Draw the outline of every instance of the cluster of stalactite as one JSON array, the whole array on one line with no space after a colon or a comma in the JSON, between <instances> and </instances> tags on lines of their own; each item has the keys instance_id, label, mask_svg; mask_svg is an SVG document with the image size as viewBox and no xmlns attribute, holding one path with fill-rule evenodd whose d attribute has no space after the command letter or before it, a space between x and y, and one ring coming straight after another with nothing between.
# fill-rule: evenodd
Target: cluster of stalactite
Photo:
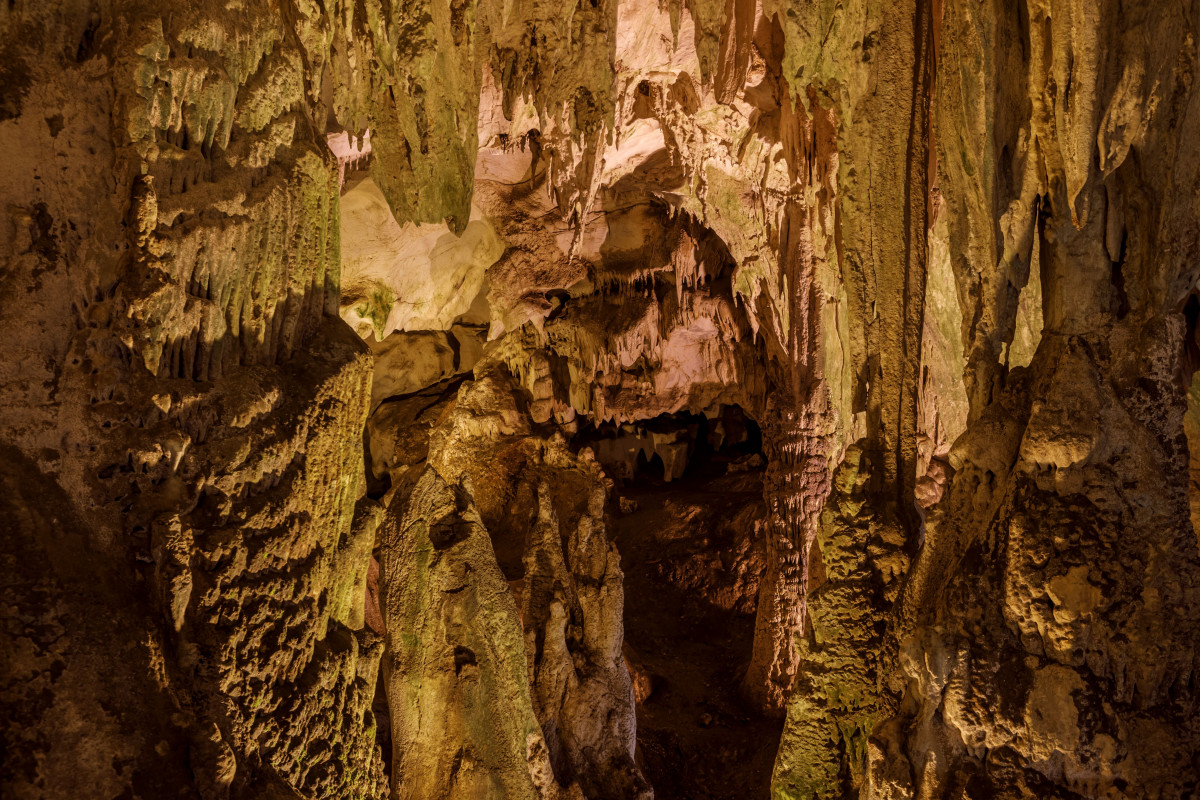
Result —
<instances>
[{"instance_id":1,"label":"cluster of stalactite","mask_svg":"<svg viewBox=\"0 0 1200 800\"><path fill-rule=\"evenodd\" d=\"M633 689L621 649L622 573L603 521L613 478L574 437L583 427L743 409L763 426L765 521L755 634L740 687L757 711L786 717L772 785L777 798L1187 797L1198 791L1200 554L1190 516L1189 393L1196 364L1200 170L1200 2L888 0L535 0L198 2L170 11L140 0L0 4L0 238L5 274L0 313L8 338L0 374L7 590L4 789L19 797L66 796L80 783L112 796L286 797L648 797L637 760ZM383 755L372 706L381 680L389 740ZM688 443L660 443L682 476Z\"/></svg>"}]
</instances>

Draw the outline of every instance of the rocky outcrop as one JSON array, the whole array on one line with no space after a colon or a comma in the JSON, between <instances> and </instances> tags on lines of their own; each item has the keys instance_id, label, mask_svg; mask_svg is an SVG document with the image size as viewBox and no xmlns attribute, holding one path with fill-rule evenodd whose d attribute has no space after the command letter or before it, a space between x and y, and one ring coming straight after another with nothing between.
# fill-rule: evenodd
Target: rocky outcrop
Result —
<instances>
[{"instance_id":1,"label":"rocky outcrop","mask_svg":"<svg viewBox=\"0 0 1200 800\"><path fill-rule=\"evenodd\" d=\"M549 477L558 479L560 506L585 505L568 518L569 533L564 536L549 482L538 486L538 519L527 538L521 594L532 691L558 776L576 777L588 797L651 798L653 794L634 762L635 724L631 681L622 651L624 599L619 557L605 536L604 519L607 492L594 466L590 471L590 490L563 497L559 465Z\"/></svg>"},{"instance_id":2,"label":"rocky outcrop","mask_svg":"<svg viewBox=\"0 0 1200 800\"><path fill-rule=\"evenodd\" d=\"M871 738L888 708L880 695L887 665L883 626L879 624L894 597L898 574L892 570L904 543L893 526L885 525L868 504L871 463L859 445L851 445L834 476L831 494L820 518L811 563L819 569L810 582L806 605L808 625L803 638L797 644L797 683L787 709L787 718L772 778L773 793L785 797L844 797L863 785ZM873 769L894 773L900 771L895 753L878 755L872 762Z\"/></svg>"},{"instance_id":3,"label":"rocky outcrop","mask_svg":"<svg viewBox=\"0 0 1200 800\"><path fill-rule=\"evenodd\" d=\"M0 314L10 332L0 373L0 393L9 479L42 495L13 495L13 549L3 574L21 599L12 619L45 620L6 628L5 700L3 793L16 797L60 797L86 790L105 796L266 797L379 797L386 793L369 707L382 643L362 628L364 587L372 534L352 525L363 486L360 441L371 369L365 348L338 319L337 166L314 131L319 95L293 24L261 4L194 4L162 18L160 8L140 3L21 4L0 11L5 82L0 144L8 154L0 184L5 216L0 235L6 278Z\"/></svg>"},{"instance_id":4,"label":"rocky outcrop","mask_svg":"<svg viewBox=\"0 0 1200 800\"><path fill-rule=\"evenodd\" d=\"M371 389L371 409L375 409L384 401L414 394L435 384L470 371L481 355L480 334L475 330L457 325L447 331L429 331L395 332L379 343L372 336L367 340L373 354L376 370Z\"/></svg>"},{"instance_id":5,"label":"rocky outcrop","mask_svg":"<svg viewBox=\"0 0 1200 800\"><path fill-rule=\"evenodd\" d=\"M497 745L516 740L495 718L529 714L537 727L528 752L541 759L533 769L540 797L581 791L589 798L652 796L633 759L636 734L630 678L622 653L623 599L620 559L605 535L607 481L591 454L573 455L560 435L547 441L535 433L506 374L494 365L458 390L458 396L429 434L426 472L411 492L394 482L384 527L381 582L387 631L421 630L391 641L387 663L392 722L406 733L394 733L394 783L405 796L457 797L460 766L447 766L456 746L479 750L483 745L459 744L467 731ZM422 525L439 513L428 508L433 491L449 495L453 486L458 505L469 504L471 515L453 525L473 533L449 538L450 544L426 544ZM472 689L451 678L447 653L491 647L471 663ZM518 774L515 757L497 756L470 769L493 775ZM374 442L409 437L402 423L393 428L376 413ZM461 718L433 717L433 708L464 708ZM415 567L435 575L456 575L454 587L447 588ZM486 616L481 609L512 605L513 614ZM494 790L468 781L461 796ZM424 783L410 782L409 775L441 774L442 778ZM417 553L426 551L433 560L424 568ZM447 626L434 632L421 627L430 624ZM442 689L427 690L434 679Z\"/></svg>"},{"instance_id":6,"label":"rocky outcrop","mask_svg":"<svg viewBox=\"0 0 1200 800\"><path fill-rule=\"evenodd\" d=\"M964 333L970 419L949 457L956 470L945 500L931 519L901 611L901 658L909 689L900 721L908 733L890 737L913 764L911 791L947 795L969 786L1003 796L1049 795L1184 797L1195 788L1196 731L1179 711L1197 702L1188 678L1195 670L1197 550L1187 522L1186 459L1181 423L1187 399L1181 345L1187 320L1180 314L1195 269L1168 253L1172 242L1195 237L1194 222L1182 224L1173 201L1149 188L1154 185L1196 186L1196 153L1184 145L1197 121L1189 87L1195 48L1196 9L1161 15L1054 4L1026 5L1014 13L948 8L942 31L942 149L951 238L972 255L954 268L961 296L975 298ZM1040 341L1027 369L1006 364L1002 353L1020 319L1027 279L1036 285L1042 311ZM974 152L961 144L993 135L995 147ZM975 61L980 41L995 42L994 59ZM878 791L903 791L904 781L888 780Z\"/></svg>"},{"instance_id":7,"label":"rocky outcrop","mask_svg":"<svg viewBox=\"0 0 1200 800\"><path fill-rule=\"evenodd\" d=\"M357 467L361 454L354 437L365 415L363 388L370 365L348 331L327 336L321 356L291 363L274 386L265 381L250 382L229 395L215 397L214 422L196 436L165 482L201 488L189 500L187 513L161 513L151 525L150 546L155 590L174 631L165 650L180 670L175 678L189 687L198 719L224 732L228 778L234 778L235 752L267 765L291 785L313 794L371 791L381 778L371 726L361 724L372 697L380 644L375 636L362 632L367 564L374 532L353 525L360 484ZM237 401L264 395L280 397L277 408L255 415L238 409ZM226 426L225 418L252 424ZM309 401L302 386L319 393ZM339 335L342 352L331 350Z\"/></svg>"}]
</instances>

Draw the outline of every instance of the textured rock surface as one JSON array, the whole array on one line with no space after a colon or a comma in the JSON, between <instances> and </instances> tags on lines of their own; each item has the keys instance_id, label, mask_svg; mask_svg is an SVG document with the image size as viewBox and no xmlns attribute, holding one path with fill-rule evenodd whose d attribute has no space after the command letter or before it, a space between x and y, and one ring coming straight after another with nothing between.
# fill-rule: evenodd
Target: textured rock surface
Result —
<instances>
[{"instance_id":1,"label":"textured rock surface","mask_svg":"<svg viewBox=\"0 0 1200 800\"><path fill-rule=\"evenodd\" d=\"M336 317L339 275L336 165L313 130L317 91L294 29L264 4L190 5L163 19L150 3L7 4L0 14L5 82L0 144L8 155L0 182L5 218L0 231L5 277L0 313L10 334L0 374L8 480L26 488L11 495L12 543L6 546L5 583L18 587L6 622L4 795L59 798L86 789L104 797L379 797L385 792L370 706L382 643L362 628L364 586L373 533L352 525L362 486L360 434L367 410L370 364L365 348Z\"/></svg>"},{"instance_id":2,"label":"textured rock surface","mask_svg":"<svg viewBox=\"0 0 1200 800\"><path fill-rule=\"evenodd\" d=\"M587 797L650 796L633 760L635 737L632 688L622 655L623 603L619 559L605 536L606 481L594 459L572 455L560 437L547 442L531 434L530 424L502 371L461 386L456 400L429 434L428 466L411 493L395 487L383 528L382 589L385 626L391 637L385 664L394 729L394 782L403 797L510 796L532 780L540 792L585 792ZM526 719L535 725L519 737L507 728L510 719ZM501 748L519 740L521 746L509 753Z\"/></svg>"},{"instance_id":3,"label":"textured rock surface","mask_svg":"<svg viewBox=\"0 0 1200 800\"><path fill-rule=\"evenodd\" d=\"M206 0L169 10L138 0L44 3L0 2L0 281L4 660L0 664L5 796L201 797L638 798L774 796L780 798L1187 798L1200 791L1196 644L1200 639L1199 459L1200 250L1200 4L1100 0L838 0L326 0Z\"/></svg>"},{"instance_id":4,"label":"textured rock surface","mask_svg":"<svg viewBox=\"0 0 1200 800\"><path fill-rule=\"evenodd\" d=\"M393 725L393 795L405 798L536 798L549 770L546 747L532 709L525 676L525 657L516 605L499 570L487 535L466 486L449 484L430 467L417 483L400 524L386 526L383 534L382 585L383 622L389 633L384 673Z\"/></svg>"},{"instance_id":5,"label":"textured rock surface","mask_svg":"<svg viewBox=\"0 0 1200 800\"><path fill-rule=\"evenodd\" d=\"M548 474L538 486L538 519L527 535L521 593L532 689L558 775L575 776L590 797L653 797L634 763L635 727L632 686L622 652L624 598L619 556L609 545L603 524L607 494L598 470L562 462L563 451L548 451ZM550 482L554 481L562 505L567 507L569 516L559 519ZM571 480L570 468L584 480Z\"/></svg>"},{"instance_id":6,"label":"textured rock surface","mask_svg":"<svg viewBox=\"0 0 1200 800\"><path fill-rule=\"evenodd\" d=\"M909 684L892 735L881 737L880 747L898 747L912 764L912 791L936 795L972 790L1002 796L1186 796L1196 789L1195 687L1198 576L1196 538L1188 523L1186 440L1180 436L1186 398L1184 299L1196 279L1195 265L1176 248L1197 234L1194 198L1200 154L1189 144L1200 121L1192 87L1197 9L1180 7L1168 12L1052 3L1022 6L1016 15L989 8L946 8L939 73L941 158L952 248L967 255L955 269L961 296L973 298L963 339L971 420L949 455L955 470L946 499L934 514L900 611L901 661ZM1020 323L1029 280L1035 286L1043 323L1036 352L1023 370L1005 362L1003 345ZM993 139L995 150L971 152L964 143ZM880 780L880 792L897 791L907 780Z\"/></svg>"}]
</instances>

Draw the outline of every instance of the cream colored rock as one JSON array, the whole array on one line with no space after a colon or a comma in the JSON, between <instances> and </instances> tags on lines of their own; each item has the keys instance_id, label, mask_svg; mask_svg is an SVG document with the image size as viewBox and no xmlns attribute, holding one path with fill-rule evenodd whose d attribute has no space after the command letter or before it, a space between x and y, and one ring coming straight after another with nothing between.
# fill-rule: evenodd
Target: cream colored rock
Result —
<instances>
[{"instance_id":1,"label":"cream colored rock","mask_svg":"<svg viewBox=\"0 0 1200 800\"><path fill-rule=\"evenodd\" d=\"M368 340L375 362L375 373L371 393L371 406L374 410L386 399L412 394L459 373L458 345L452 334L439 331L394 332L381 342Z\"/></svg>"},{"instance_id":2,"label":"cream colored rock","mask_svg":"<svg viewBox=\"0 0 1200 800\"><path fill-rule=\"evenodd\" d=\"M400 223L394 217L381 191L369 177L352 185L341 198L342 284L341 314L365 339L371 331L380 341L395 331L446 330L461 316L468 313L477 297L486 292L486 271L503 253L504 245L488 222L474 215L460 236L447 231L444 225Z\"/></svg>"}]
</instances>

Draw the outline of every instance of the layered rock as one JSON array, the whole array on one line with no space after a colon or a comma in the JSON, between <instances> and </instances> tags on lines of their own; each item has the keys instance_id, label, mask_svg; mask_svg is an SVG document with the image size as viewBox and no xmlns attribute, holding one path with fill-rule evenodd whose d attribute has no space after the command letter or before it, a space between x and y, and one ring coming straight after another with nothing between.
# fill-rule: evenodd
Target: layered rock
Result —
<instances>
[{"instance_id":1,"label":"layered rock","mask_svg":"<svg viewBox=\"0 0 1200 800\"><path fill-rule=\"evenodd\" d=\"M492 365L474 382L465 383L440 422L428 433L427 467L410 495L401 484L394 485L383 531L381 584L385 627L392 638L386 663L395 752L393 783L405 797L448 797L514 791L532 769L539 796L581 791L589 798L652 796L632 757L636 738L630 677L622 655L623 599L620 560L605 536L606 479L591 455L574 456L560 436L547 441L536 434L503 370ZM519 768L515 756L487 749L521 738L497 726L527 713L536 726L529 734L528 764ZM474 652L487 648L471 662L470 686L451 676L452 653ZM422 526L439 514L455 519L441 526L462 530L439 545ZM434 708L461 708L461 715L430 720ZM429 499L442 494L463 507L439 512L450 500ZM454 754L478 751L473 767ZM471 782L484 772L499 784ZM389 430L381 423L374 441L384 440ZM408 435L399 426L389 431L396 438ZM519 617L509 588L519 600Z\"/></svg>"},{"instance_id":2,"label":"layered rock","mask_svg":"<svg viewBox=\"0 0 1200 800\"><path fill-rule=\"evenodd\" d=\"M948 9L943 31L945 192L953 241L969 243L955 272L961 295L975 300L964 329L970 420L950 455L956 473L931 523L901 610L901 654L908 683L902 726L890 739L912 763L911 779L881 780L880 792L954 793L962 788L1005 796L1050 795L1183 797L1195 789L1195 730L1179 711L1196 703L1186 676L1193 672L1197 549L1187 523L1186 452L1180 435L1186 398L1181 360L1185 321L1179 314L1195 270L1170 254L1170 243L1196 234L1149 185L1196 185L1196 155L1171 143L1187 140L1197 118L1188 101L1196 19L1194 10L1164 15L1128 14L1106 4L1093 8L1030 4L1008 14L996 9ZM1004 350L1021 318L1027 278L1036 284L1042 310L1040 341L1027 369L1005 363ZM980 41L995 42L992 58L976 61ZM962 141L986 141L995 136L993 150L963 148Z\"/></svg>"},{"instance_id":3,"label":"layered rock","mask_svg":"<svg viewBox=\"0 0 1200 800\"><path fill-rule=\"evenodd\" d=\"M488 537L473 506L468 486L449 484L431 467L416 485L402 520L386 524L383 532L381 594L385 629L389 631L384 673L392 722L393 758L392 795L405 798L539 798L549 781L553 781L544 740L533 713L525 676L525 657L516 605L497 566Z\"/></svg>"},{"instance_id":4,"label":"layered rock","mask_svg":"<svg viewBox=\"0 0 1200 800\"><path fill-rule=\"evenodd\" d=\"M871 509L866 506L866 485L870 479L870 467L857 447L849 449L834 479L835 485L821 517L812 562L822 568L817 580L810 582L806 605L808 624L803 638L796 643L797 686L790 704L772 780L773 793L785 797L837 796L845 784L861 784L868 739L879 717L878 700L882 636L876 620L884 604L878 596L868 548L874 533ZM831 746L845 754L845 762L827 756Z\"/></svg>"},{"instance_id":5,"label":"layered rock","mask_svg":"<svg viewBox=\"0 0 1200 800\"><path fill-rule=\"evenodd\" d=\"M532 689L558 775L576 776L588 797L653 797L634 762L635 728L632 685L622 651L624 599L619 555L609 545L603 528L607 492L593 467L589 488L580 494L562 492L561 476L552 471L548 478L558 482L561 506L586 505L568 518L569 533L564 537L549 482L538 485L538 517L526 544L521 593Z\"/></svg>"}]
</instances>

